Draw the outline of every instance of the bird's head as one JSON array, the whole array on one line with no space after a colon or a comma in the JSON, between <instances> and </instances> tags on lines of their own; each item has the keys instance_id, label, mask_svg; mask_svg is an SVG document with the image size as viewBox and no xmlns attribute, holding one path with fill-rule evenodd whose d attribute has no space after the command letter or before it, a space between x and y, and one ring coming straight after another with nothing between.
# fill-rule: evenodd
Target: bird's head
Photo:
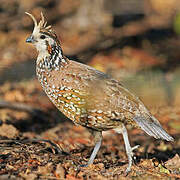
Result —
<instances>
[{"instance_id":1,"label":"bird's head","mask_svg":"<svg viewBox=\"0 0 180 180\"><path fill-rule=\"evenodd\" d=\"M45 22L43 14L41 12L41 19L38 24L33 15L27 12L25 13L30 16L32 19L34 23L34 29L32 33L26 40L27 43L32 43L36 48L39 53L47 53L51 54L52 48L54 46L60 45L60 43L55 32L52 30L51 26L46 26L47 24L47 22Z\"/></svg>"}]
</instances>

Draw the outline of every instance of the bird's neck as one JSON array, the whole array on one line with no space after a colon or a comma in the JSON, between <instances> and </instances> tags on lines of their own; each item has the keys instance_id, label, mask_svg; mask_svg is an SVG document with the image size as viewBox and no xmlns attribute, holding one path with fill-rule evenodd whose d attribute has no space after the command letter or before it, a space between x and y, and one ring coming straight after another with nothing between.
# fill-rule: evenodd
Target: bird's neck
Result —
<instances>
[{"instance_id":1,"label":"bird's neck","mask_svg":"<svg viewBox=\"0 0 180 180\"><path fill-rule=\"evenodd\" d=\"M61 67L64 67L67 63L68 65L68 60L63 54L61 47L58 45L56 45L47 47L47 50L43 53L39 53L37 60L37 64L36 62L37 68L46 70L50 71L54 70L56 71L60 70Z\"/></svg>"}]
</instances>

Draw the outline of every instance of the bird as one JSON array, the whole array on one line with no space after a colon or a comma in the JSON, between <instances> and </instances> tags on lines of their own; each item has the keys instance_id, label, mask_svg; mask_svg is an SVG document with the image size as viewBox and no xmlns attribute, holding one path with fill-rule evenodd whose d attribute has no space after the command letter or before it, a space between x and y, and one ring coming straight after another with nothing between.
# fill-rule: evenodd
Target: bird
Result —
<instances>
[{"instance_id":1,"label":"bird","mask_svg":"<svg viewBox=\"0 0 180 180\"><path fill-rule=\"evenodd\" d=\"M126 169L126 173L130 173L133 161L133 151L140 146L131 147L128 136L127 127L128 126L141 129L147 134L154 137L154 138L169 141L174 141L173 137L168 134L163 128L160 123L150 112L139 98L128 90L120 81L114 79L108 75L95 69L85 64L68 59L63 53L59 39L56 33L53 29L51 25L47 25L43 14L41 11L41 18L38 24L36 19L32 14L25 12L34 22L34 28L32 33L26 40L27 43L31 43L34 45L38 52L36 63L36 75L44 91L55 106L67 117L77 125L80 125L88 129L94 137L95 146L88 161L84 166L92 164L100 148L102 141L102 131L113 130L118 133L122 134L123 139L128 160L128 164Z\"/></svg>"}]
</instances>

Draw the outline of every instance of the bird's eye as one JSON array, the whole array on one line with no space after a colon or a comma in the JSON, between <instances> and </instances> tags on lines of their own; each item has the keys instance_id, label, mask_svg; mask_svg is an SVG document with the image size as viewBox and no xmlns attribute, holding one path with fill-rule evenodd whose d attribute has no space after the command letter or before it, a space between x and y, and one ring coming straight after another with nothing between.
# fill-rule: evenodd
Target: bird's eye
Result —
<instances>
[{"instance_id":1,"label":"bird's eye","mask_svg":"<svg viewBox=\"0 0 180 180\"><path fill-rule=\"evenodd\" d=\"M40 37L41 39L45 39L47 37L45 35L41 35Z\"/></svg>"}]
</instances>

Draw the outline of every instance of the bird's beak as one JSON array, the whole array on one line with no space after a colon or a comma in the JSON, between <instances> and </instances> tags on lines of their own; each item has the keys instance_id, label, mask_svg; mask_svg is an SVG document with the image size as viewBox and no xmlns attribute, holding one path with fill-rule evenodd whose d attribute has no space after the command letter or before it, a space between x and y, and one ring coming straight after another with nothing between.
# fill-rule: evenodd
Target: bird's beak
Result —
<instances>
[{"instance_id":1,"label":"bird's beak","mask_svg":"<svg viewBox=\"0 0 180 180\"><path fill-rule=\"evenodd\" d=\"M26 39L27 44L28 43L34 43L35 41L32 35L30 36Z\"/></svg>"}]
</instances>

